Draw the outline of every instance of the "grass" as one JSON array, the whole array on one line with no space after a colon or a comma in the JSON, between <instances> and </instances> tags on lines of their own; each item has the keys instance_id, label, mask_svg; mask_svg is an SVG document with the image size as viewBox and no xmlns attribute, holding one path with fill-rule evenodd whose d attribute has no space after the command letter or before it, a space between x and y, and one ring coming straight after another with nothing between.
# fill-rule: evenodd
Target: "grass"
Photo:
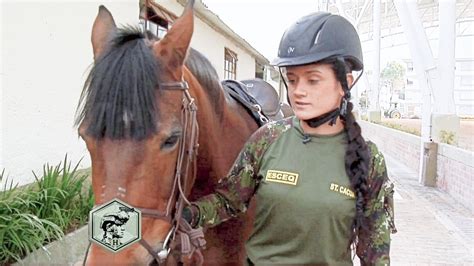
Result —
<instances>
[{"instance_id":1,"label":"grass","mask_svg":"<svg viewBox=\"0 0 474 266\"><path fill-rule=\"evenodd\" d=\"M387 127L401 131L418 136L421 136L421 132L417 129L412 128L402 125L399 124L382 121L379 122L371 121L373 123ZM368 116L366 115L361 115L360 119L366 121L368 121Z\"/></svg>"},{"instance_id":2,"label":"grass","mask_svg":"<svg viewBox=\"0 0 474 266\"><path fill-rule=\"evenodd\" d=\"M386 122L383 121L379 122L371 122L373 123L381 125L387 127L397 130L405 132L413 135L420 136L421 136L421 132L417 129L412 128L402 125L394 123Z\"/></svg>"},{"instance_id":3,"label":"grass","mask_svg":"<svg viewBox=\"0 0 474 266\"><path fill-rule=\"evenodd\" d=\"M412 128L402 125L394 123L386 122L382 122L381 124L387 127L388 127L405 132L413 135L420 136L421 136L421 132L417 129Z\"/></svg>"},{"instance_id":4,"label":"grass","mask_svg":"<svg viewBox=\"0 0 474 266\"><path fill-rule=\"evenodd\" d=\"M74 230L86 223L88 218L88 214L94 203L92 189L86 173L77 170L79 163L73 167L66 157L63 162L56 166L44 165L41 178L33 172L37 182L23 187L19 187L6 179L4 169L0 175L0 181L5 179L5 184L0 196L0 265L7 264L20 260L24 256L50 242L60 238L66 233Z\"/></svg>"}]
</instances>

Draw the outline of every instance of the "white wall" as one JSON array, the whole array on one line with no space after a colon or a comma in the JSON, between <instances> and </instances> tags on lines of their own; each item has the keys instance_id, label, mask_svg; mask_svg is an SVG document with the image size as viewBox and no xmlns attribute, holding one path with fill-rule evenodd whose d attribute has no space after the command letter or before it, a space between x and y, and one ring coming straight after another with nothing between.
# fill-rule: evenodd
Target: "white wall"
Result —
<instances>
[{"instance_id":1,"label":"white wall","mask_svg":"<svg viewBox=\"0 0 474 266\"><path fill-rule=\"evenodd\" d=\"M238 58L237 67L237 75L236 79L241 80L255 77L255 59L247 52L235 43L226 38L218 31L202 21L196 16L194 22L194 34L191 42L191 46L205 55L211 62L216 69L220 79L224 79L224 49L228 48L236 53ZM157 2L161 5L178 16L180 16L184 8L174 0L165 0Z\"/></svg>"},{"instance_id":2,"label":"white wall","mask_svg":"<svg viewBox=\"0 0 474 266\"><path fill-rule=\"evenodd\" d=\"M89 155L82 140L78 138L76 129L73 127L74 115L83 84L93 59L90 41L91 28L100 4L104 4L113 14L118 24L127 23L134 24L138 23L138 1L133 0L109 1L86 1L21 2L8 0L1 3L3 11L1 16L2 22L2 81L1 113L0 172L4 167L8 176L15 182L22 184L34 181L32 170L40 174L44 163L56 164L61 161L66 153L75 164L83 156L81 167L90 167Z\"/></svg>"}]
</instances>

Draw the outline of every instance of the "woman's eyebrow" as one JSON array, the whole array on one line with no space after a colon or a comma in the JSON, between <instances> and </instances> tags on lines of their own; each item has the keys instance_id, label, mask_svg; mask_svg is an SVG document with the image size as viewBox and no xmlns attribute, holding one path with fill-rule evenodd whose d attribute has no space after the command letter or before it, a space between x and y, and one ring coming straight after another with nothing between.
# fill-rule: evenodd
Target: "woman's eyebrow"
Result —
<instances>
[{"instance_id":1,"label":"woman's eyebrow","mask_svg":"<svg viewBox=\"0 0 474 266\"><path fill-rule=\"evenodd\" d=\"M321 71L316 69L312 69L312 70L305 71L306 74L318 73L321 74L323 73Z\"/></svg>"}]
</instances>

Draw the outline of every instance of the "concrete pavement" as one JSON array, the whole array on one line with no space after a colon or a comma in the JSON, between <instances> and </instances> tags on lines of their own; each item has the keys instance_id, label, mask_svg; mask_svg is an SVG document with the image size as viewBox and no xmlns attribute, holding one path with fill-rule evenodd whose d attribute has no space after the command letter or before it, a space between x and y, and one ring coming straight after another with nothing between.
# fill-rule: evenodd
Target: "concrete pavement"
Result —
<instances>
[{"instance_id":1,"label":"concrete pavement","mask_svg":"<svg viewBox=\"0 0 474 266\"><path fill-rule=\"evenodd\" d=\"M453 200L450 196L436 188L426 187L419 184L417 174L392 157L385 156L389 175L396 185L395 202L395 219L398 232L392 236L391 255L392 265L474 265L474 214Z\"/></svg>"}]
</instances>

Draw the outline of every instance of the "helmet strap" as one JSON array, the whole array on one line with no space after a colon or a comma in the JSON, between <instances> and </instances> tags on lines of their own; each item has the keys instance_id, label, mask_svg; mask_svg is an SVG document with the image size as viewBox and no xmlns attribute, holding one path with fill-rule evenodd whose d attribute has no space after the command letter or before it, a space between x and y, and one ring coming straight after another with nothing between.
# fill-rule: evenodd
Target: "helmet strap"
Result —
<instances>
[{"instance_id":1,"label":"helmet strap","mask_svg":"<svg viewBox=\"0 0 474 266\"><path fill-rule=\"evenodd\" d=\"M310 127L314 128L318 127L323 124L328 122L329 120L329 125L333 126L336 122L336 121L340 114L340 109L338 108L335 109L329 112L314 118L308 120L304 120Z\"/></svg>"},{"instance_id":2,"label":"helmet strap","mask_svg":"<svg viewBox=\"0 0 474 266\"><path fill-rule=\"evenodd\" d=\"M278 67L279 73L280 73L280 77L284 84L286 89L287 99L288 104L291 106L291 104L288 93L288 86L285 79L283 74L281 70L281 67Z\"/></svg>"},{"instance_id":3,"label":"helmet strap","mask_svg":"<svg viewBox=\"0 0 474 266\"><path fill-rule=\"evenodd\" d=\"M348 98L344 97L341 102L340 109L340 113L341 119L345 120L345 118L347 114L347 107L349 100Z\"/></svg>"},{"instance_id":4,"label":"helmet strap","mask_svg":"<svg viewBox=\"0 0 474 266\"><path fill-rule=\"evenodd\" d=\"M351 88L351 90L353 86L354 88L354 86L359 80L362 76L364 72L364 71L363 67L360 73L354 81L351 86Z\"/></svg>"},{"instance_id":5,"label":"helmet strap","mask_svg":"<svg viewBox=\"0 0 474 266\"><path fill-rule=\"evenodd\" d=\"M353 85L357 82L360 77L360 74L354 83L353 83L349 89L349 86L348 86L346 74L347 74L346 70L346 66L345 59L342 57L337 57L335 62L336 70L336 76L340 83L344 92L344 93L340 106L340 115L342 120L346 120L345 119L347 115L347 107L349 100L350 102L351 94L350 89L351 89Z\"/></svg>"}]
</instances>

